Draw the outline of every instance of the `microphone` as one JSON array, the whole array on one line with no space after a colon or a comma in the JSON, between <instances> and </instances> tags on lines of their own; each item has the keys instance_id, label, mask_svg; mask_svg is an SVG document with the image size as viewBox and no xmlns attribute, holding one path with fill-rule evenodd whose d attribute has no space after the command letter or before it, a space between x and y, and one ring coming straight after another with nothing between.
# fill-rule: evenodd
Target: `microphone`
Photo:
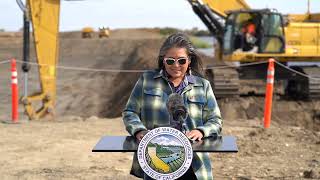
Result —
<instances>
[{"instance_id":1,"label":"microphone","mask_svg":"<svg viewBox=\"0 0 320 180\"><path fill-rule=\"evenodd\" d=\"M170 126L181 131L186 131L185 122L185 121L187 117L187 110L185 106L184 105L184 101L182 96L176 93L172 93L169 97L167 102L166 104L168 111L170 115Z\"/></svg>"}]
</instances>

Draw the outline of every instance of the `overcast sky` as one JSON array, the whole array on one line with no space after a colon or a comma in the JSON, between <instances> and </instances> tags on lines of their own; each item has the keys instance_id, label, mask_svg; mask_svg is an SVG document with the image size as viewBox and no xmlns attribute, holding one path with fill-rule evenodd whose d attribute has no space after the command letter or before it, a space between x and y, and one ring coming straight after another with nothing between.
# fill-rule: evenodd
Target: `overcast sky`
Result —
<instances>
[{"instance_id":1,"label":"overcast sky","mask_svg":"<svg viewBox=\"0 0 320 180\"><path fill-rule=\"evenodd\" d=\"M85 26L90 26L96 28L104 26L112 28L147 27L175 27L185 29L189 29L193 27L197 27L201 29L206 29L206 28L196 14L194 14L187 0L111 0L87 0L74 2L66 1L62 1L61 5L60 28L61 31L78 30ZM15 0L0 0L0 27L8 31L16 31L22 27L22 13ZM253 8L276 8L279 12L286 13L303 13L307 11L307 0L247 0L248 4ZM320 12L320 0L311 0L311 12Z\"/></svg>"}]
</instances>

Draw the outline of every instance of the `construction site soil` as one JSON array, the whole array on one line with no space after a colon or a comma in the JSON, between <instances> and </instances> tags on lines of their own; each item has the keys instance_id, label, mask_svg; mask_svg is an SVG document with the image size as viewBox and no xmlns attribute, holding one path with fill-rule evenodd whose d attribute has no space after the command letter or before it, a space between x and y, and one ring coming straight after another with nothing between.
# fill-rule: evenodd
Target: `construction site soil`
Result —
<instances>
[{"instance_id":1,"label":"construction site soil","mask_svg":"<svg viewBox=\"0 0 320 180\"><path fill-rule=\"evenodd\" d=\"M157 62L157 55L164 38L157 31L145 29L121 29L111 31L111 37L98 39L98 35L90 39L81 39L81 32L67 32L61 34L59 64L57 75L57 92L56 115L55 120L27 121L21 104L19 108L21 124L0 123L0 179L136 179L129 174L133 153L92 153L91 150L101 137L107 135L128 135L121 119L121 112L128 98L133 87L141 72L129 72L107 71L120 69L131 70L138 70L155 69ZM239 179L243 180L256 179L320 179L320 100L298 101L286 100L275 94L273 103L271 128L265 130L262 125L264 106L264 97L258 96L245 96L233 99L217 99L224 119L223 134L236 136L239 153L210 153L215 179ZM11 115L11 96L10 63L0 64L0 121L10 120ZM0 38L0 63L13 57L17 58L19 66L22 55L22 40L21 33L1 33ZM29 75L28 93L33 93L40 90L37 66L32 65ZM213 58L202 54L204 66L214 64ZM20 95L23 95L23 74L19 67L19 85ZM34 47L32 46L31 60L35 63L34 52Z\"/></svg>"}]
</instances>

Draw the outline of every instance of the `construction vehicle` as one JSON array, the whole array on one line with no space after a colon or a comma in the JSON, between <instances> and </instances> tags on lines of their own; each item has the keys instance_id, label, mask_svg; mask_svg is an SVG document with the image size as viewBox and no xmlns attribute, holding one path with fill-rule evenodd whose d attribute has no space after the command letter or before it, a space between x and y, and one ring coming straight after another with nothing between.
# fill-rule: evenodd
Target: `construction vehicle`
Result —
<instances>
[{"instance_id":1,"label":"construction vehicle","mask_svg":"<svg viewBox=\"0 0 320 180\"><path fill-rule=\"evenodd\" d=\"M105 38L103 37L108 38L110 35L110 29L109 28L101 27L103 28L99 28L99 38Z\"/></svg>"},{"instance_id":2,"label":"construction vehicle","mask_svg":"<svg viewBox=\"0 0 320 180\"><path fill-rule=\"evenodd\" d=\"M81 32L82 32L82 38L93 38L94 36L95 31L94 30L92 27L84 27ZM98 37L101 38L105 38L103 37L108 38L110 35L110 30L109 28L101 27L103 28L99 28Z\"/></svg>"},{"instance_id":3,"label":"construction vehicle","mask_svg":"<svg viewBox=\"0 0 320 180\"><path fill-rule=\"evenodd\" d=\"M82 32L82 38L92 38L94 33L94 29L91 27L84 27L81 32Z\"/></svg>"},{"instance_id":4,"label":"construction vehicle","mask_svg":"<svg viewBox=\"0 0 320 180\"><path fill-rule=\"evenodd\" d=\"M320 32L320 14L287 15L284 22L284 16L273 10L266 9L260 10L254 10L249 7L244 0L188 0L192 6L194 11L201 19L218 41L219 49L214 50L217 52L216 60L245 63L264 61L269 58L272 57L285 65L290 61L302 62L311 61L320 62L319 36ZM39 70L41 86L41 92L29 96L26 92L23 101L25 106L26 112L30 119L38 119L48 115L54 115L54 109L56 98L56 68L58 53L58 29L59 20L60 0L26 0L26 6L23 6L21 0L16 0L24 12L24 40L24 60L23 69L27 78L28 66L28 40L29 22L32 22L35 44L37 60L39 65ZM239 95L239 77L242 78L254 79L266 77L266 67L263 63L262 65L243 67L236 69L218 69L208 70L206 73L212 84L214 90L217 97L233 97ZM285 79L287 83L286 90L287 94L297 97L316 98L320 97L319 81L317 80L303 77L277 66L276 69L276 78L281 79ZM237 37L244 22L254 17L259 36L257 42L258 50L256 53L252 53L237 51L235 46ZM297 66L292 67L301 73L315 77L319 77L319 67L306 67ZM39 101L43 105L38 109L34 109L34 104Z\"/></svg>"},{"instance_id":5,"label":"construction vehicle","mask_svg":"<svg viewBox=\"0 0 320 180\"><path fill-rule=\"evenodd\" d=\"M218 47L215 59L225 62L239 62L242 64L265 61L272 57L282 64L277 64L275 73L276 79L284 82L285 90L285 95L293 98L306 99L320 98L320 68L316 66L291 66L296 72L290 71L286 68L289 62L320 62L320 14L313 14L309 11L305 14L295 14L283 15L272 9L251 9L247 3L243 0L230 0L226 1L218 0L188 0L192 6L194 11L200 18L216 38L218 42ZM267 64L256 64L258 65L242 66L236 69L214 69L205 71L207 76L211 81L214 91L217 97L233 97L239 95L239 79L266 79L267 71ZM249 20L256 25L256 41L257 51L253 53L248 51L238 51L244 44L239 37L243 36L241 31L243 27ZM305 76L314 77L309 79ZM310 2L308 4L310 9Z\"/></svg>"}]
</instances>

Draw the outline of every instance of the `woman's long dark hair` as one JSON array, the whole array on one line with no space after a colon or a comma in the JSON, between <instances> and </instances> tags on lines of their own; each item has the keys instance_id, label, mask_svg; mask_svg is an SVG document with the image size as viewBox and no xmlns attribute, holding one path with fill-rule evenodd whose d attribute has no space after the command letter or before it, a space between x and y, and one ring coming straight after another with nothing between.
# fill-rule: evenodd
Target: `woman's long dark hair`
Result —
<instances>
[{"instance_id":1,"label":"woman's long dark hair","mask_svg":"<svg viewBox=\"0 0 320 180\"><path fill-rule=\"evenodd\" d=\"M203 77L202 73L203 71L202 62L200 57L198 53L195 49L188 37L185 34L181 33L176 33L169 36L162 45L159 52L158 59L158 70L164 69L163 59L169 49L174 48L185 48L187 52L188 56L191 61L189 68L191 69L191 73L198 76Z\"/></svg>"}]
</instances>

